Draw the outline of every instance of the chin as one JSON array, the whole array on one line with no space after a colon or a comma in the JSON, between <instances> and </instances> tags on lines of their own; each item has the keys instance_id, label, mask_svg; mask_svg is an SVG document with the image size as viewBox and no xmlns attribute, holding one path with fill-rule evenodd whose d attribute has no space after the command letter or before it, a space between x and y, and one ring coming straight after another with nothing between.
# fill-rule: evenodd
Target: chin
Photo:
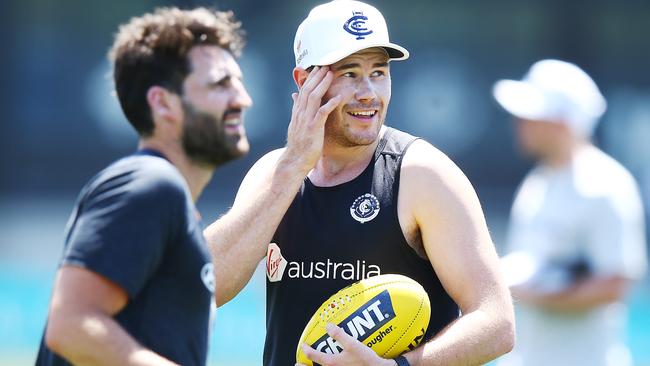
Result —
<instances>
[{"instance_id":1,"label":"chin","mask_svg":"<svg viewBox=\"0 0 650 366\"><path fill-rule=\"evenodd\" d=\"M247 139L248 138L243 137L238 143L236 149L238 153L238 157L240 157L249 153L250 149L250 145Z\"/></svg>"},{"instance_id":2,"label":"chin","mask_svg":"<svg viewBox=\"0 0 650 366\"><path fill-rule=\"evenodd\" d=\"M348 139L353 142L359 145L369 145L375 142L379 135L380 130L380 126L369 130L355 131L348 131Z\"/></svg>"},{"instance_id":3,"label":"chin","mask_svg":"<svg viewBox=\"0 0 650 366\"><path fill-rule=\"evenodd\" d=\"M354 138L349 140L359 146L365 146L370 145L376 141L377 139L377 135L373 135L371 136L367 135L359 136L359 135Z\"/></svg>"},{"instance_id":4,"label":"chin","mask_svg":"<svg viewBox=\"0 0 650 366\"><path fill-rule=\"evenodd\" d=\"M238 157L249 152L250 148L249 142L245 133L236 133L238 134L229 135L224 142L226 146L231 155Z\"/></svg>"},{"instance_id":5,"label":"chin","mask_svg":"<svg viewBox=\"0 0 650 366\"><path fill-rule=\"evenodd\" d=\"M337 120L329 119L325 126L325 134L327 140L344 147L353 147L370 145L377 140L382 124L382 123L370 125L370 124L363 126L356 125L352 122L345 120Z\"/></svg>"}]
</instances>

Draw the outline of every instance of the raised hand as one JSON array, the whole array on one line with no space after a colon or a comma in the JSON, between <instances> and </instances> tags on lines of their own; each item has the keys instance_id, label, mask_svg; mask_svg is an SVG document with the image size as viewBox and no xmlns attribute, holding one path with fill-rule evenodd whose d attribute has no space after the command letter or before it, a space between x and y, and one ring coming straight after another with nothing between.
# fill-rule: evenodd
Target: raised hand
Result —
<instances>
[{"instance_id":1,"label":"raised hand","mask_svg":"<svg viewBox=\"0 0 650 366\"><path fill-rule=\"evenodd\" d=\"M299 162L305 174L315 166L322 152L324 139L324 126L328 116L336 107L340 101L340 96L338 95L321 105L323 97L327 91L334 77L327 66L316 67L309 74L298 93L292 93L293 104L291 121L288 128L286 149L288 154Z\"/></svg>"}]
</instances>

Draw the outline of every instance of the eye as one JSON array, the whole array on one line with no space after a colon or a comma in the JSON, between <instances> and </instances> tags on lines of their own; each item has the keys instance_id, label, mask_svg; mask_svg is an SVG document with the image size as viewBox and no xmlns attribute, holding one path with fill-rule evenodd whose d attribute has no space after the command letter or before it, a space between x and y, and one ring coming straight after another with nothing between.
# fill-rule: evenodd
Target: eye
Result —
<instances>
[{"instance_id":1,"label":"eye","mask_svg":"<svg viewBox=\"0 0 650 366\"><path fill-rule=\"evenodd\" d=\"M217 81L213 82L212 82L209 84L210 88L223 88L230 87L232 84L232 78L228 76L229 77L225 77Z\"/></svg>"},{"instance_id":2,"label":"eye","mask_svg":"<svg viewBox=\"0 0 650 366\"><path fill-rule=\"evenodd\" d=\"M343 77L353 78L356 77L356 74L353 72L347 72L341 75Z\"/></svg>"},{"instance_id":3,"label":"eye","mask_svg":"<svg viewBox=\"0 0 650 366\"><path fill-rule=\"evenodd\" d=\"M383 70L378 70L374 71L371 75L374 77L378 77L386 75L385 71Z\"/></svg>"}]
</instances>

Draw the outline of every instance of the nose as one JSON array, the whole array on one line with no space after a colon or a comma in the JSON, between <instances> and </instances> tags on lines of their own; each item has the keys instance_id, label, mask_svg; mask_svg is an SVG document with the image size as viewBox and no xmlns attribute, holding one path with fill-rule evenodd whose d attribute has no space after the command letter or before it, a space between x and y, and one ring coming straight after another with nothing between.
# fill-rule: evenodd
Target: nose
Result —
<instances>
[{"instance_id":1,"label":"nose","mask_svg":"<svg viewBox=\"0 0 650 366\"><path fill-rule=\"evenodd\" d=\"M234 97L231 104L239 108L248 108L252 106L253 102L244 85L243 82L238 82L234 89Z\"/></svg>"},{"instance_id":2,"label":"nose","mask_svg":"<svg viewBox=\"0 0 650 366\"><path fill-rule=\"evenodd\" d=\"M364 77L359 79L355 94L355 98L359 101L370 101L375 99L376 95L375 91L369 77Z\"/></svg>"}]
</instances>

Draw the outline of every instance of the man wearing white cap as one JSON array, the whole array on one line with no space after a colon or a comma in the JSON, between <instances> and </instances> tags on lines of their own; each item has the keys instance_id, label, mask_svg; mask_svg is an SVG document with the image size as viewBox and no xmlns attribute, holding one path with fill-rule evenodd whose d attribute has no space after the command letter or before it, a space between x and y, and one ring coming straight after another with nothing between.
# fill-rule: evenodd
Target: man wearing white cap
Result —
<instances>
[{"instance_id":1,"label":"man wearing white cap","mask_svg":"<svg viewBox=\"0 0 650 366\"><path fill-rule=\"evenodd\" d=\"M591 139L595 127L606 107L605 100L594 82L585 72L573 64L556 60L543 60L534 64L522 81L503 80L496 83L493 90L495 98L501 106L515 117L516 134L521 150L539 162L519 187L512 209L508 240L510 254L503 259L504 267L516 301L520 304L517 310L517 345L514 352L502 360L501 365L558 365L623 366L633 364L624 342L625 307L621 302L631 281L642 276L646 268L645 243L642 204L636 183L628 171L592 144Z\"/></svg>"},{"instance_id":2,"label":"man wearing white cap","mask_svg":"<svg viewBox=\"0 0 650 366\"><path fill-rule=\"evenodd\" d=\"M427 290L433 311L423 345L393 360L381 358L363 343L334 326L328 330L332 339L326 345L302 345L302 349L311 360L322 365L480 365L510 350L514 340L513 311L509 292L498 271L498 261L476 194L465 176L446 156L425 141L383 125L391 95L390 60L405 60L408 56L406 49L390 42L385 21L378 9L358 1L338 0L315 7L298 28L294 43L296 63L293 76L299 91L292 95L294 102L286 147L269 153L258 161L244 179L231 211L208 228L206 234L212 244L217 280L216 299L219 306L236 295L251 277L258 263L266 256L267 272L267 333L264 355L264 365L284 366L294 364L300 335L315 310L329 297L340 289L360 279L386 273L399 273L415 279Z\"/></svg>"}]
</instances>

